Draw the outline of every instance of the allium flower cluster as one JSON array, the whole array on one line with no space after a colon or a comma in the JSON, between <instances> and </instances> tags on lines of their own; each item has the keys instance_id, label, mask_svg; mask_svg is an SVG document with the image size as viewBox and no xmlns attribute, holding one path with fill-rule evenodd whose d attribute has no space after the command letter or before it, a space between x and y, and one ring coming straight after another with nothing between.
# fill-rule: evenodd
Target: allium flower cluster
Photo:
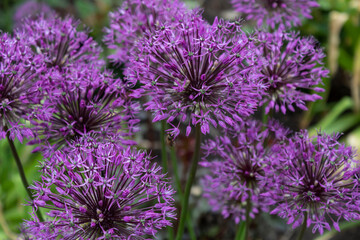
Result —
<instances>
[{"instance_id":1,"label":"allium flower cluster","mask_svg":"<svg viewBox=\"0 0 360 240\"><path fill-rule=\"evenodd\" d=\"M138 120L135 116L139 108L137 103L133 102L133 97L136 97L136 93L128 91L121 79L114 79L110 72L103 72L90 66L89 68L79 68L60 75L50 81L50 86L46 87L47 91L47 96L38 110L32 122L34 126L36 137L33 143L50 143L56 149L62 146L72 140L75 140L83 136L91 136L99 141L104 139L120 141L124 145L134 144L134 142L125 138L134 134Z\"/></svg>"},{"instance_id":2,"label":"allium flower cluster","mask_svg":"<svg viewBox=\"0 0 360 240\"><path fill-rule=\"evenodd\" d=\"M139 40L146 32L153 31L162 22L168 22L175 21L175 19L181 19L182 17L188 10L183 2L178 0L154 0L150 1L142 0L126 0L118 10L109 14L110 22L110 28L105 29L106 34L104 38L104 41L109 48L115 50L115 53L109 56L110 60L119 64L128 62L130 56L130 52L135 46L135 42Z\"/></svg>"},{"instance_id":3,"label":"allium flower cluster","mask_svg":"<svg viewBox=\"0 0 360 240\"><path fill-rule=\"evenodd\" d=\"M209 168L210 172L202 179L204 195L208 200L214 211L220 211L225 218L231 217L238 223L246 220L246 216L247 204L251 204L250 209L250 217L254 218L259 211L268 211L268 205L269 201L266 197L262 196L263 192L269 194L274 191L272 183L269 174L271 167L276 161L276 154L282 146L282 143L286 138L289 132L278 123L271 120L265 129L259 121L252 120L246 122L245 126L234 128L228 135L214 138L216 140L209 140L203 146L206 155L200 164L205 167ZM215 157L215 161L210 160Z\"/></svg>"},{"instance_id":4,"label":"allium flower cluster","mask_svg":"<svg viewBox=\"0 0 360 240\"><path fill-rule=\"evenodd\" d=\"M354 152L352 148L338 142L339 135L328 135L320 132L314 137L310 137L307 132L303 130L290 139L286 147L283 148L278 158L279 164L274 182L275 182L278 196L277 201L274 201L275 205L275 209L270 213L274 214L277 213L280 217L288 219L288 224L293 224L294 228L300 225L304 220L307 215L306 227L313 226L313 232L319 231L321 235L325 229L330 230L330 221L336 230L340 231L338 223L341 217L348 221L360 218L359 182L354 176Z\"/></svg>"},{"instance_id":5,"label":"allium flower cluster","mask_svg":"<svg viewBox=\"0 0 360 240\"><path fill-rule=\"evenodd\" d=\"M259 27L268 26L274 29L276 25L288 27L297 26L301 25L301 17L312 19L311 12L311 8L318 7L319 5L316 0L231 0L235 10L245 15L246 20L255 20Z\"/></svg>"},{"instance_id":6,"label":"allium flower cluster","mask_svg":"<svg viewBox=\"0 0 360 240\"><path fill-rule=\"evenodd\" d=\"M281 30L271 33L259 32L258 37L259 41L263 43L257 50L262 58L261 65L262 63L261 77L264 83L267 87L267 95L262 99L262 104L266 104L266 113L275 108L276 112L280 110L285 114L287 109L294 111L294 105L303 110L307 110L306 101L315 101L322 98L318 95L310 92L313 91L322 93L323 89L315 86L322 83L322 78L327 76L329 71L323 67L323 59L325 55L318 42L312 37L300 37L299 34L294 32L286 33Z\"/></svg>"},{"instance_id":7,"label":"allium flower cluster","mask_svg":"<svg viewBox=\"0 0 360 240\"><path fill-rule=\"evenodd\" d=\"M88 36L88 30L81 31L80 28L79 22L70 17L63 19L56 15L51 18L45 17L45 15L41 15L34 20L32 19L26 19L20 28L16 30L17 32L24 33L27 37L28 44L31 46L35 53L41 56L46 64L48 71L43 77L45 79L52 77L53 72L58 73L65 73L69 68L82 66L84 67L89 64L98 67L102 67L104 62L98 58L101 51L101 49L98 45L92 38Z\"/></svg>"},{"instance_id":8,"label":"allium flower cluster","mask_svg":"<svg viewBox=\"0 0 360 240\"><path fill-rule=\"evenodd\" d=\"M38 103L42 97L42 93L37 89L34 78L43 71L44 65L39 57L34 56L30 48L24 44L24 35L18 35L14 37L7 34L1 34L0 37L0 138L3 138L8 130L11 138L14 139L16 136L21 142L24 136L25 137L31 136L31 131L26 130L20 122L22 118L31 113L34 103Z\"/></svg>"},{"instance_id":9,"label":"allium flower cluster","mask_svg":"<svg viewBox=\"0 0 360 240\"><path fill-rule=\"evenodd\" d=\"M143 239L150 236L154 236L159 229L171 225L170 219L175 218L175 209L173 205L173 196L174 192L170 185L165 179L165 175L161 173L161 167L150 164L150 157L144 152L131 150L130 148L120 151L116 145L109 143L99 143L88 141L86 145L77 143L72 146L70 153L57 152L42 164L43 177L41 182L37 182L31 187L35 193L35 198L32 204L35 210L39 208L51 209L48 214L51 218L41 223L34 214L34 219L25 223L27 235L34 239L118 239L122 240L135 239Z\"/></svg>"},{"instance_id":10,"label":"allium flower cluster","mask_svg":"<svg viewBox=\"0 0 360 240\"><path fill-rule=\"evenodd\" d=\"M253 47L253 43L246 34L241 31L239 22L229 22L216 19L211 27L195 12L186 19L170 26L166 24L160 24L158 29L145 37L139 45L140 51L134 54L132 71L127 78L142 82L151 99L145 105L147 110L152 111L155 116L154 121L165 120L173 126L169 131L175 136L179 134L180 123L187 124L186 135L190 134L192 126L200 124L203 135L210 132L210 124L215 127L219 125L224 128L228 125L234 125L234 121L242 121L242 117L251 115L256 108L263 89L255 74Z\"/></svg>"},{"instance_id":11,"label":"allium flower cluster","mask_svg":"<svg viewBox=\"0 0 360 240\"><path fill-rule=\"evenodd\" d=\"M20 27L24 18L29 18L34 19L43 13L46 18L51 18L49 17L56 13L44 2L40 2L35 0L28 0L22 4L17 8L15 13L13 17L14 23L14 28Z\"/></svg>"}]
</instances>

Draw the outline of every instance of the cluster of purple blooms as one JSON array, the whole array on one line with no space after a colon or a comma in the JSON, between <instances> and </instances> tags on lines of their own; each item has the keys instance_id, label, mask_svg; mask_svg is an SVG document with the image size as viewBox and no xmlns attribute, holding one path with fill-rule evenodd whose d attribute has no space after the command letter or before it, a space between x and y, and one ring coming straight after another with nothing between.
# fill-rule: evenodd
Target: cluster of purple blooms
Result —
<instances>
[{"instance_id":1,"label":"cluster of purple blooms","mask_svg":"<svg viewBox=\"0 0 360 240\"><path fill-rule=\"evenodd\" d=\"M307 227L313 224L313 232L318 231L322 234L325 229L330 230L330 226L328 222L331 222L336 230L340 231L339 224L339 220L343 218L348 221L356 219L360 219L360 213L359 182L356 174L358 170L355 169L356 162L354 149L338 142L339 134L330 135L320 132L315 137L310 137L306 131L302 130L287 140L287 144L283 147L277 157L278 165L272 170L275 172L274 187L277 190L272 203L276 207L270 212L273 214L277 213L280 217L288 219L288 224L293 224L293 228L299 226L307 214L307 219L306 223Z\"/></svg>"},{"instance_id":2,"label":"cluster of purple blooms","mask_svg":"<svg viewBox=\"0 0 360 240\"><path fill-rule=\"evenodd\" d=\"M156 234L159 229L173 224L169 221L176 217L173 199L174 191L159 166L150 163L151 157L130 147L136 143L133 139L139 120L136 115L141 108L135 99L139 97L140 90L132 89L123 79L117 78L110 71L105 69L105 62L100 58L101 48L89 35L89 31L72 17L61 18L53 12L52 16L41 14L25 18L16 29L13 36L2 32L0 39L0 67L1 137L18 138L21 142L24 137L30 139L29 144L37 144L37 150L42 152L45 158L40 164L42 168L41 181L34 183L31 187L34 199L30 203L34 210L33 220L26 221L24 225L24 238L32 239L142 239ZM44 222L35 214L41 208L50 209Z\"/></svg>"},{"instance_id":3,"label":"cluster of purple blooms","mask_svg":"<svg viewBox=\"0 0 360 240\"><path fill-rule=\"evenodd\" d=\"M102 49L89 35L89 30L71 17L62 18L54 14L32 14L17 24L14 36L4 33L0 34L0 138L28 138L46 158L41 163L41 180L31 186L34 198L30 203L33 207L33 219L25 221L24 235L29 239L142 239L155 236L159 229L173 225L172 220L176 218L173 195L174 191L161 167L151 163L151 157L145 152L135 150L133 136L138 129L140 102L146 101L142 107L153 114L153 121L164 121L170 126L166 131L174 138L180 134L191 135L193 127L199 127L202 134L211 136L212 128L218 128L221 135L206 141L202 147L203 159L200 164L211 172L202 179L204 194L215 211L220 211L225 218L232 217L237 224L249 217L254 218L260 211L278 215L297 227L304 222L320 233L330 228L329 221L339 231L339 219L351 220L360 219L360 182L354 162L354 150L338 142L339 135L329 135L320 132L313 138L304 130L295 134L274 120L264 123L250 118L259 107L265 108L265 113L295 111L294 106L307 111L306 102L321 99L315 92L324 91L319 85L329 72L323 66L324 52L314 38L301 36L288 28L301 25L301 17L310 18L311 8L319 5L313 0L232 0L234 7L249 20L256 20L259 27L269 25L270 29L255 30L251 35L243 31L241 20L230 21L216 18L211 25L202 18L200 10L190 10L179 0L125 0L120 8L110 14L110 27L105 29L104 43L114 52L109 57L110 61L125 66L125 79L116 78L100 56ZM48 209L46 221L41 221L35 214L41 208Z\"/></svg>"},{"instance_id":4,"label":"cluster of purple blooms","mask_svg":"<svg viewBox=\"0 0 360 240\"><path fill-rule=\"evenodd\" d=\"M42 163L42 182L35 182L31 188L35 191L34 209L40 207L49 209L48 215L54 219L39 222L35 215L33 221L26 221L27 235L35 239L90 239L144 239L140 236L149 235L155 236L158 229L171 224L170 219L175 217L172 195L174 191L166 180L165 175L161 173L161 167L150 163L150 156L144 152L127 149L120 151L115 143L98 143L91 138L87 138L80 142L75 143L69 146L70 154L59 151L55 152L52 157Z\"/></svg>"},{"instance_id":5,"label":"cluster of purple blooms","mask_svg":"<svg viewBox=\"0 0 360 240\"><path fill-rule=\"evenodd\" d=\"M21 142L24 136L25 137L31 136L31 131L28 131L20 121L23 118L30 114L34 105L39 103L42 98L42 93L38 90L36 80L37 75L41 74L44 68L44 64L39 56L33 55L30 47L24 43L26 36L20 35L13 37L6 33L0 34L0 137L4 138L6 134L9 134L11 138L18 138Z\"/></svg>"},{"instance_id":6,"label":"cluster of purple blooms","mask_svg":"<svg viewBox=\"0 0 360 240\"><path fill-rule=\"evenodd\" d=\"M321 235L325 229L330 230L329 220L335 229L339 231L339 220L343 218L348 221L360 219L360 202L359 181L357 175L355 155L354 149L338 142L339 135L329 135L319 132L317 136L310 137L306 130L293 134L278 123L270 121L266 127L259 122L253 121L245 124L241 129L237 128L214 140L210 140L202 146L205 152L204 159L201 165L210 169L212 173L203 177L204 194L215 211L220 211L225 218L232 217L236 222L245 221L246 201L250 198L251 206L250 217L254 218L259 211L270 212L288 220L287 224L292 224L294 228L302 224L305 217L307 227L313 226L313 232L319 231ZM208 161L214 157L215 161Z\"/></svg>"},{"instance_id":7,"label":"cluster of purple blooms","mask_svg":"<svg viewBox=\"0 0 360 240\"><path fill-rule=\"evenodd\" d=\"M198 12L194 12L181 21L174 23L160 23L159 28L145 36L133 56L134 65L131 69L128 78L133 78L144 84L144 88L151 99L146 105L145 110L150 110L155 114L154 121L165 120L173 127L169 130L175 138L179 133L180 123L186 125L186 137L190 134L192 126L200 125L202 133L206 134L210 132L210 124L214 127L220 126L224 128L228 125L233 125L237 121L242 121L242 117L250 116L256 110L257 104L264 90L263 84L258 80L257 65L255 65L254 44L249 37L240 30L239 23L215 19L214 23L210 25L202 19Z\"/></svg>"},{"instance_id":8,"label":"cluster of purple blooms","mask_svg":"<svg viewBox=\"0 0 360 240\"><path fill-rule=\"evenodd\" d=\"M282 144L287 138L290 132L277 122L271 121L265 126L256 120L249 120L242 126L238 125L222 136L218 136L213 140L209 140L204 143L203 148L204 153L203 160L200 164L204 167L211 169L211 174L205 176L202 180L204 188L204 197L207 198L214 211L220 211L225 218L232 217L236 223L246 220L246 206L247 201L251 201L251 206L250 217L253 218L261 211L265 212L269 211L270 198L263 196L263 194L270 195L275 195L272 181L273 175L271 173L276 163L275 159L277 154L283 146ZM207 160L215 158L214 162Z\"/></svg>"},{"instance_id":9,"label":"cluster of purple blooms","mask_svg":"<svg viewBox=\"0 0 360 240\"><path fill-rule=\"evenodd\" d=\"M105 43L109 49L113 49L114 53L109 56L110 60L115 63L128 65L131 55L131 51L135 49L135 42L137 41L146 34L154 31L158 28L160 23L165 23L176 22L184 16L188 11L184 3L179 0L154 0L150 1L142 0L125 0L120 8L109 14L110 22L110 27L105 29L106 34L104 38Z\"/></svg>"},{"instance_id":10,"label":"cluster of purple blooms","mask_svg":"<svg viewBox=\"0 0 360 240\"><path fill-rule=\"evenodd\" d=\"M301 17L308 18L312 18L311 13L311 8L318 7L319 5L316 0L231 0L232 3L235 9L239 12L248 20L254 20L259 27L267 26L273 29L279 26L284 26L289 28L293 26L297 26L301 25Z\"/></svg>"},{"instance_id":11,"label":"cluster of purple blooms","mask_svg":"<svg viewBox=\"0 0 360 240\"><path fill-rule=\"evenodd\" d=\"M280 29L272 33L262 32L258 32L258 41L263 44L257 50L262 62L261 75L263 82L266 86L268 96L262 99L261 105L266 105L265 112L267 113L273 108L277 113L280 109L283 114L286 114L286 110L295 111L293 104L303 110L307 110L306 102L311 101L315 101L321 99L319 95L309 92L322 92L323 88L315 87L322 82L322 78L327 77L328 71L323 66L323 59L325 55L315 39L312 37L300 37L298 33L294 32L284 32Z\"/></svg>"}]
</instances>

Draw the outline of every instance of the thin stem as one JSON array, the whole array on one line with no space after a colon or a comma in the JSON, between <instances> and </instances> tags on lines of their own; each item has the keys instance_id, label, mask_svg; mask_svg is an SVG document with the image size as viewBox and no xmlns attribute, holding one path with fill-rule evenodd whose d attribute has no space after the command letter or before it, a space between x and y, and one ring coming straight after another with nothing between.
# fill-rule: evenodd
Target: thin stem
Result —
<instances>
[{"instance_id":1,"label":"thin stem","mask_svg":"<svg viewBox=\"0 0 360 240\"><path fill-rule=\"evenodd\" d=\"M169 240L173 240L174 238L174 230L172 226L168 226L167 229Z\"/></svg>"},{"instance_id":2,"label":"thin stem","mask_svg":"<svg viewBox=\"0 0 360 240\"><path fill-rule=\"evenodd\" d=\"M160 140L161 144L161 151L162 169L164 174L168 174L168 165L167 160L168 162L167 155L167 148L165 139L166 133L166 121L162 119L161 124ZM172 227L168 227L167 230L169 238L169 240L173 240L174 238L174 232Z\"/></svg>"},{"instance_id":3,"label":"thin stem","mask_svg":"<svg viewBox=\"0 0 360 240\"><path fill-rule=\"evenodd\" d=\"M175 149L175 147L171 147L170 149L170 153L171 163L172 165L175 182L175 183L180 200L182 202L183 197L183 193L181 187L181 183L178 171L178 164Z\"/></svg>"},{"instance_id":4,"label":"thin stem","mask_svg":"<svg viewBox=\"0 0 360 240\"><path fill-rule=\"evenodd\" d=\"M25 175L23 167L20 159L13 141L10 137L10 134L7 127L5 125L4 129L6 132L6 136L12 152L14 158L19 172L22 183L28 195L31 200L34 200L30 190L29 187L29 185ZM40 212L41 211L36 211L36 213L40 221L43 221L43 218Z\"/></svg>"},{"instance_id":5,"label":"thin stem","mask_svg":"<svg viewBox=\"0 0 360 240\"><path fill-rule=\"evenodd\" d=\"M262 118L263 128L266 128L266 124L267 126L269 116L268 113L267 114L265 109L267 108L264 106L263 105L262 114Z\"/></svg>"},{"instance_id":6,"label":"thin stem","mask_svg":"<svg viewBox=\"0 0 360 240\"><path fill-rule=\"evenodd\" d=\"M250 219L251 203L251 195L249 192L248 198L246 204L246 214L245 231L244 237L243 239L247 240L248 238L250 223L251 219Z\"/></svg>"},{"instance_id":7,"label":"thin stem","mask_svg":"<svg viewBox=\"0 0 360 240\"><path fill-rule=\"evenodd\" d=\"M178 171L178 167L177 166L178 164L175 149L175 147L171 147L170 152L170 156L173 169L173 173L175 181L176 190L179 197L181 204L183 201L183 193L181 187L181 183ZM192 219L188 212L187 217L187 222L186 220L187 225L187 228L189 232L191 240L196 240L196 235L194 230L194 226L192 223Z\"/></svg>"},{"instance_id":8,"label":"thin stem","mask_svg":"<svg viewBox=\"0 0 360 240\"><path fill-rule=\"evenodd\" d=\"M247 222L244 221L240 222L235 236L235 240L240 240L244 239L244 235L246 224L246 223Z\"/></svg>"},{"instance_id":9,"label":"thin stem","mask_svg":"<svg viewBox=\"0 0 360 240\"><path fill-rule=\"evenodd\" d=\"M297 238L297 240L302 240L305 232L307 223L307 219L308 215L306 211L304 214L304 218L302 226L299 234Z\"/></svg>"},{"instance_id":10,"label":"thin stem","mask_svg":"<svg viewBox=\"0 0 360 240\"><path fill-rule=\"evenodd\" d=\"M166 134L165 129L166 131L166 122L167 121L163 120L162 119L161 123L160 142L161 140L161 155L162 163L163 173L167 174L168 170L167 155L166 143L165 138Z\"/></svg>"},{"instance_id":11,"label":"thin stem","mask_svg":"<svg viewBox=\"0 0 360 240\"><path fill-rule=\"evenodd\" d=\"M178 231L176 236L176 240L181 240L184 232L185 223L187 219L188 208L190 192L193 182L194 182L197 168L199 159L200 159L200 155L201 133L201 129L200 124L197 124L196 129L195 137L196 137L195 149L194 154L191 165L190 171L186 185L184 194L184 198L183 198L181 211L180 220Z\"/></svg>"},{"instance_id":12,"label":"thin stem","mask_svg":"<svg viewBox=\"0 0 360 240\"><path fill-rule=\"evenodd\" d=\"M273 110L271 109L270 108L268 113L266 113L266 108L265 104L262 108L262 116L263 130L265 130L267 126L269 119L273 117Z\"/></svg>"},{"instance_id":13,"label":"thin stem","mask_svg":"<svg viewBox=\"0 0 360 240\"><path fill-rule=\"evenodd\" d=\"M10 139L9 132L7 132L6 136L8 141L14 158L18 169L19 171L20 176L24 187L25 187L27 193L31 200L33 200L32 194L31 193L29 189L29 185L24 172L20 159L16 150L16 148L13 141Z\"/></svg>"}]
</instances>

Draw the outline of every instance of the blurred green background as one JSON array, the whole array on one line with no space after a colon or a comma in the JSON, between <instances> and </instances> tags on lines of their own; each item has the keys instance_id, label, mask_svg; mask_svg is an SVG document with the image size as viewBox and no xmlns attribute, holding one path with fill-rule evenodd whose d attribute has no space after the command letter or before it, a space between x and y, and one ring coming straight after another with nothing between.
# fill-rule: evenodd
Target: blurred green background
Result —
<instances>
[{"instance_id":1,"label":"blurred green background","mask_svg":"<svg viewBox=\"0 0 360 240\"><path fill-rule=\"evenodd\" d=\"M327 57L325 61L331 73L328 79L324 79L324 87L326 91L321 95L324 99L308 105L310 111L304 112L298 111L285 116L281 115L275 116L293 129L308 128L312 134L319 128L329 133L336 131L344 133L342 140L360 149L360 0L319 0L321 7L313 11L313 19L304 21L304 25L298 29L303 36L314 35L325 49ZM26 193L23 187L6 139L0 141L0 240L16 239L21 221L29 218L30 207L24 206L27 198ZM106 57L109 53L101 42L104 27L108 25L108 12L114 10L121 5L121 1L109 0L46 0L38 2L46 3L59 14L64 16L69 14L75 16L92 29L91 36L99 42L104 48L103 56ZM190 8L199 7L204 7L204 15L210 22L216 16L231 18L239 16L232 8L228 1L213 0L191 1L186 2ZM33 147L16 142L17 149L22 160L28 181L39 180L40 175L36 166L41 158L41 154L31 154ZM12 32L15 25L14 15L19 7L27 1L20 0L0 0L0 30L4 32ZM219 229L212 229L212 231L207 231L202 239L216 239ZM328 235L322 240L329 239L335 235Z\"/></svg>"}]
</instances>

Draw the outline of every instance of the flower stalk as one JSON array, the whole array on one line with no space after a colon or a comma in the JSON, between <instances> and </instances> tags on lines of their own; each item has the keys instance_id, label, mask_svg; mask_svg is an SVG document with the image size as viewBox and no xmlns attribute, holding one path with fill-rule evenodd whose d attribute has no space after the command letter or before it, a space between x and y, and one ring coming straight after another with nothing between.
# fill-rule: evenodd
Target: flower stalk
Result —
<instances>
[{"instance_id":1,"label":"flower stalk","mask_svg":"<svg viewBox=\"0 0 360 240\"><path fill-rule=\"evenodd\" d=\"M246 214L245 231L244 238L242 239L248 239L249 230L250 224L250 219L251 221L249 214L250 216L251 206L251 194L249 191L249 195L248 198L246 202Z\"/></svg>"},{"instance_id":2,"label":"flower stalk","mask_svg":"<svg viewBox=\"0 0 360 240\"><path fill-rule=\"evenodd\" d=\"M180 221L177 234L176 236L176 240L181 240L184 232L185 223L187 218L190 192L193 182L194 182L198 164L198 162L200 158L200 154L201 134L201 128L200 124L197 124L196 127L195 137L196 139L194 155L192 160L190 172L188 178L185 189L184 196L182 203Z\"/></svg>"},{"instance_id":3,"label":"flower stalk","mask_svg":"<svg viewBox=\"0 0 360 240\"><path fill-rule=\"evenodd\" d=\"M6 137L8 141L9 145L11 149L12 154L15 160L19 173L22 183L30 199L33 200L33 197L31 192L29 188L29 186L20 158L18 154L15 146L13 141L10 137L10 132L9 132L7 127L5 125L4 129L6 132ZM41 211L36 211L36 213L40 221L43 221L43 218L41 213L39 212Z\"/></svg>"},{"instance_id":4,"label":"flower stalk","mask_svg":"<svg viewBox=\"0 0 360 240\"><path fill-rule=\"evenodd\" d=\"M168 172L168 165L167 160L168 162L167 153L167 149L165 137L166 135L166 121L164 120L162 121L161 122L161 130L160 134L161 150L162 169L164 174L167 174ZM172 227L167 227L168 234L169 240L173 240L174 236L174 232Z\"/></svg>"},{"instance_id":5,"label":"flower stalk","mask_svg":"<svg viewBox=\"0 0 360 240\"><path fill-rule=\"evenodd\" d=\"M307 219L308 215L306 211L304 214L304 218L302 226L299 234L297 238L297 240L302 240L306 229Z\"/></svg>"},{"instance_id":6,"label":"flower stalk","mask_svg":"<svg viewBox=\"0 0 360 240\"><path fill-rule=\"evenodd\" d=\"M170 152L170 156L173 169L173 173L175 181L176 191L179 197L181 204L183 201L183 192L181 186L181 181L179 176L177 164L178 164L176 156L175 147L171 147ZM191 215L190 217L188 213L187 215L187 219L186 224L187 222L187 228L189 232L190 238L192 240L196 240L196 235L194 230L194 226L192 223Z\"/></svg>"},{"instance_id":7,"label":"flower stalk","mask_svg":"<svg viewBox=\"0 0 360 240\"><path fill-rule=\"evenodd\" d=\"M245 234L244 236L244 231L246 227L246 223L247 222L243 221L239 223L238 229L235 236L235 240L242 240L246 238L244 238Z\"/></svg>"},{"instance_id":8,"label":"flower stalk","mask_svg":"<svg viewBox=\"0 0 360 240\"><path fill-rule=\"evenodd\" d=\"M165 139L166 131L165 133L166 127L166 121L164 120L162 121L161 122L161 131L160 135L161 147L161 155L163 171L166 174L168 171L167 154L166 143Z\"/></svg>"}]
</instances>

